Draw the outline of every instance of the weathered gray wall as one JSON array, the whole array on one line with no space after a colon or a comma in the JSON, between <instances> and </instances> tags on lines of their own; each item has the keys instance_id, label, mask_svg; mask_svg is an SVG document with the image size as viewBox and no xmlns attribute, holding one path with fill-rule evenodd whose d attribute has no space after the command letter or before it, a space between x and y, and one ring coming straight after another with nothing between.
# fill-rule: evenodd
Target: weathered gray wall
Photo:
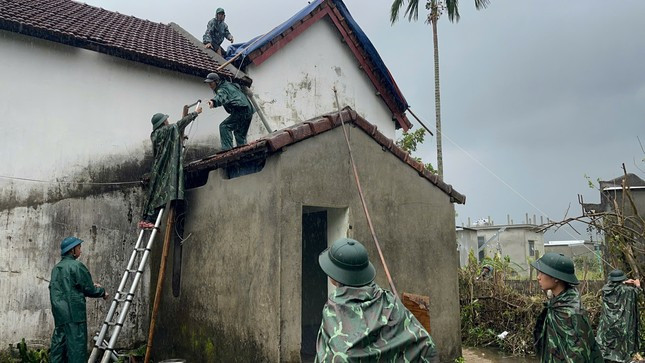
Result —
<instances>
[{"instance_id":1,"label":"weathered gray wall","mask_svg":"<svg viewBox=\"0 0 645 363\"><path fill-rule=\"evenodd\" d=\"M521 276L529 276L530 269L527 258L534 258L534 256L529 256L529 249L528 240L535 240L534 249L541 257L544 253L544 234L533 231L536 225L525 225L525 227L517 226L510 226L503 232L499 236L499 243L504 257L508 255L513 263L511 267ZM486 241L493 236L501 226L495 226L494 228L478 230L478 236L484 236ZM487 256L492 257L498 250L498 240L494 239L487 246L485 250Z\"/></svg>"},{"instance_id":2,"label":"weathered gray wall","mask_svg":"<svg viewBox=\"0 0 645 363\"><path fill-rule=\"evenodd\" d=\"M51 270L60 259L60 242L65 236L74 235L85 241L80 259L89 269L95 282L102 284L113 295L130 255L142 197L140 187L132 187L110 192L65 198L57 198L53 201L1 210L0 217L3 227L0 231L0 302L0 347L6 348L10 343L15 344L23 338L32 343L48 346L53 328L53 319L50 306L48 284ZM147 305L148 273L142 280L142 287L137 294L122 335L121 345L144 340L147 329ZM88 329L90 334L97 330L109 307L109 302L101 299L88 299Z\"/></svg>"},{"instance_id":3,"label":"weathered gray wall","mask_svg":"<svg viewBox=\"0 0 645 363\"><path fill-rule=\"evenodd\" d=\"M189 209L185 232L191 236L184 244L181 296L174 299L167 279L160 315L156 354L159 359L175 356L195 361L300 361L301 219L303 205L348 209L349 236L364 242L377 269L377 282L384 287L388 286L369 233L351 173L346 146L339 128L288 147L284 152L270 157L261 172L227 180L219 170L211 172L207 185L188 192ZM430 296L432 333L443 359L447 361L460 355L460 327L457 276L458 261L455 244L454 208L446 195L359 130L351 128L352 143L367 201L379 239L398 290Z\"/></svg>"}]
</instances>

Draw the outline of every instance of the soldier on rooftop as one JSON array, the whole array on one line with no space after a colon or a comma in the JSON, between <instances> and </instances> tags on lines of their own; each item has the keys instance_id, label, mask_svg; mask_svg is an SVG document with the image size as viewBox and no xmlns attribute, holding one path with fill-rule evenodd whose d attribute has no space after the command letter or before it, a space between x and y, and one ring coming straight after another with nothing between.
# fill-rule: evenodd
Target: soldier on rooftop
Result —
<instances>
[{"instance_id":1,"label":"soldier on rooftop","mask_svg":"<svg viewBox=\"0 0 645 363\"><path fill-rule=\"evenodd\" d=\"M225 12L223 8L218 8L216 11L216 17L212 19L208 22L206 31L203 37L203 43L206 48L215 50L219 55L223 56L225 52L221 45L224 39L228 39L233 44L234 39L229 31L228 26L224 21L225 17Z\"/></svg>"}]
</instances>

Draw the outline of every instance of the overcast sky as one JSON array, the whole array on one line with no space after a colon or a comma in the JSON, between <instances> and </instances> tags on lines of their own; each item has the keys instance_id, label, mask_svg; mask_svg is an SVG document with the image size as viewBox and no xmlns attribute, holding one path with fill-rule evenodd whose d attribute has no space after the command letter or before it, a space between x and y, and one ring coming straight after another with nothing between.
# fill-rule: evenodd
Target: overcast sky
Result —
<instances>
[{"instance_id":1,"label":"overcast sky","mask_svg":"<svg viewBox=\"0 0 645 363\"><path fill-rule=\"evenodd\" d=\"M483 11L474 11L474 1L462 0L460 4L461 22L451 24L445 16L438 23L445 181L467 196L467 205L457 207L457 225L489 216L498 224L506 223L508 213L515 223L523 222L525 214L561 219L570 204L569 216L581 213L576 194L583 194L586 202L599 202L598 192L588 188L584 175L607 181L621 175L621 162L644 179L644 174L635 165L645 170L644 155L637 137L645 141L645 0L623 0L618 3L596 0L557 1L553 0L491 0L491 5ZM424 23L425 9L420 15L420 20L413 23L403 20L393 26L389 23L390 0L345 0L347 7L377 49L415 113L434 129L434 84L431 27ZM88 4L158 22L175 22L200 39L216 7L225 7L229 27L237 43L265 33L305 6L307 1L219 1L86 0ZM436 141L429 136L417 155L436 165ZM574 232L547 234L546 239L584 239Z\"/></svg>"}]
</instances>

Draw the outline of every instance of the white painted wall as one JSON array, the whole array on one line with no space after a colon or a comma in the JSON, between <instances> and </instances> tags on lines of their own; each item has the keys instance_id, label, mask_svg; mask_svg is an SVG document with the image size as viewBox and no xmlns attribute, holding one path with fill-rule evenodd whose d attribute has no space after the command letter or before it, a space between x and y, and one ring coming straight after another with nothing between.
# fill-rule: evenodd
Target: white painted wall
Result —
<instances>
[{"instance_id":1,"label":"white painted wall","mask_svg":"<svg viewBox=\"0 0 645 363\"><path fill-rule=\"evenodd\" d=\"M102 172L112 181L122 181L110 173L127 163L140 163L146 150L150 152L151 116L157 112L169 113L173 122L180 118L183 105L200 98L206 101L213 93L200 78L145 65L90 51L0 30L0 43L3 65L0 69L0 108L2 131L0 135L0 176L50 180L93 181L94 173ZM94 196L69 197L70 190L80 190L75 184L38 183L0 178L0 216L2 223L0 230L0 350L23 339L48 345L53 326L46 280L59 257L60 240L67 235L76 235L87 242L81 259L95 276L112 294L118 284L131 252L143 197L139 186ZM190 132L189 147L197 145L219 148L218 123L227 116L223 109L204 110ZM129 328L124 329L124 343L144 340L147 329L147 277ZM107 310L107 304L92 300L88 305L88 327L91 333ZM149 166L139 165L129 180L138 180Z\"/></svg>"},{"instance_id":2,"label":"white painted wall","mask_svg":"<svg viewBox=\"0 0 645 363\"><path fill-rule=\"evenodd\" d=\"M389 138L395 139L395 123L392 119L392 113L380 97L376 95L376 89L363 70L359 69L358 62L347 45L341 42L341 35L330 20L325 17L313 25L258 66L250 64L246 72L253 80L253 91L260 105L275 130L319 115L337 110L333 90L334 85L338 91L341 107L349 105L368 121L377 125L379 130Z\"/></svg>"}]
</instances>

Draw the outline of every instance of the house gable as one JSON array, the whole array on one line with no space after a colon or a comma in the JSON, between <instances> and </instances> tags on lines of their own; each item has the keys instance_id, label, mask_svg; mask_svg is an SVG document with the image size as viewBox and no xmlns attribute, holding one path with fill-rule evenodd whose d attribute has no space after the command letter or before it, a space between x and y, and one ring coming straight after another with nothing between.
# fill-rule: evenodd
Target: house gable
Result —
<instances>
[{"instance_id":1,"label":"house gable","mask_svg":"<svg viewBox=\"0 0 645 363\"><path fill-rule=\"evenodd\" d=\"M316 0L288 20L264 35L255 38L245 43L229 48L229 58L241 52L244 57L239 57L237 64L242 68L246 62L258 66L264 62L320 20L327 19L331 22L341 36L342 41L346 44L357 61L359 66L376 89L376 93L383 101L392 113L398 127L406 131L412 126L405 114L408 104L375 48L362 30L354 20L341 0Z\"/></svg>"}]
</instances>

